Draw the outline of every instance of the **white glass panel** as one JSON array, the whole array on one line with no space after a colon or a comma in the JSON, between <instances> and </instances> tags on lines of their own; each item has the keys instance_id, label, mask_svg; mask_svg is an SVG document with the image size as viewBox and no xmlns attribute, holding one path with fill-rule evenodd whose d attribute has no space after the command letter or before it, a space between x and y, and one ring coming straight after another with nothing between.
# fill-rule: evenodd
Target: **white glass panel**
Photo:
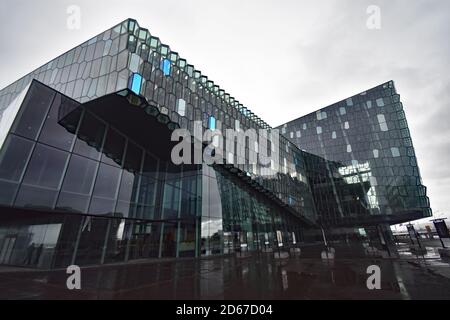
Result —
<instances>
[{"instance_id":1,"label":"white glass panel","mask_svg":"<svg viewBox=\"0 0 450 320\"><path fill-rule=\"evenodd\" d=\"M376 102L377 106L381 107L385 105L384 102L383 98L380 98L376 100Z\"/></svg>"},{"instance_id":2,"label":"white glass panel","mask_svg":"<svg viewBox=\"0 0 450 320\"><path fill-rule=\"evenodd\" d=\"M374 149L373 152L374 158L378 158L379 156L379 150L378 149Z\"/></svg>"},{"instance_id":3,"label":"white glass panel","mask_svg":"<svg viewBox=\"0 0 450 320\"><path fill-rule=\"evenodd\" d=\"M396 147L392 147L391 150L392 156L395 157L399 157L400 155L399 149Z\"/></svg>"},{"instance_id":4,"label":"white glass panel","mask_svg":"<svg viewBox=\"0 0 450 320\"><path fill-rule=\"evenodd\" d=\"M350 144L348 144L347 147L347 151L348 153L352 152L352 148Z\"/></svg>"},{"instance_id":5,"label":"white glass panel","mask_svg":"<svg viewBox=\"0 0 450 320\"><path fill-rule=\"evenodd\" d=\"M185 116L185 107L186 105L185 100L181 99L178 99L177 102L177 110L178 114L182 115L180 116Z\"/></svg>"}]
</instances>

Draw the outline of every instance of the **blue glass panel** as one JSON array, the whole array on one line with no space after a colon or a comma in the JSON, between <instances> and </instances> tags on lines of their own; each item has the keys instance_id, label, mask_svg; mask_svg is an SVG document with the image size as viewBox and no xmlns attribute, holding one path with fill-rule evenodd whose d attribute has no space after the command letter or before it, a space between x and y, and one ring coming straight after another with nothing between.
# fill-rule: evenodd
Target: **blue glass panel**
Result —
<instances>
[{"instance_id":1,"label":"blue glass panel","mask_svg":"<svg viewBox=\"0 0 450 320\"><path fill-rule=\"evenodd\" d=\"M170 75L171 65L171 63L169 59L164 59L162 62L162 70L165 76L166 75Z\"/></svg>"},{"instance_id":2,"label":"blue glass panel","mask_svg":"<svg viewBox=\"0 0 450 320\"><path fill-rule=\"evenodd\" d=\"M142 77L140 74L136 73L134 73L131 77L131 83L130 88L135 94L139 95L140 93L141 86L142 82Z\"/></svg>"},{"instance_id":3,"label":"blue glass panel","mask_svg":"<svg viewBox=\"0 0 450 320\"><path fill-rule=\"evenodd\" d=\"M211 116L209 118L209 128L213 130L216 129L216 121L215 117Z\"/></svg>"}]
</instances>

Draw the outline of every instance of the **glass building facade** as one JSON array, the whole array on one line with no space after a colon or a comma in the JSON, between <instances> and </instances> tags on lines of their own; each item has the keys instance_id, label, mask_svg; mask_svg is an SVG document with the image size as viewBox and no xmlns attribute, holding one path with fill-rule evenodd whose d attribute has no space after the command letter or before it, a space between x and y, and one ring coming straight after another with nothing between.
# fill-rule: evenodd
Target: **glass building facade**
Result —
<instances>
[{"instance_id":1,"label":"glass building facade","mask_svg":"<svg viewBox=\"0 0 450 320\"><path fill-rule=\"evenodd\" d=\"M425 187L422 182L407 122L399 94L395 90L394 83L391 81L280 126L281 133L305 151L305 157L320 222L325 225L362 225L376 222L393 224L430 216L431 210Z\"/></svg>"},{"instance_id":2,"label":"glass building facade","mask_svg":"<svg viewBox=\"0 0 450 320\"><path fill-rule=\"evenodd\" d=\"M193 257L286 250L315 239L321 228L350 224L357 227L369 224L392 223L398 220L384 217L400 217L406 221L429 215L430 209L420 178L409 135L405 136L406 120L399 116L402 109L391 83L369 91L364 102L372 101L373 108L366 108L356 96L347 101L345 107L329 107L314 115L310 115L282 126L278 146L274 139L276 131L152 35L133 20L127 20L58 57L0 91L0 264L31 266L39 268L56 268L74 264L83 265L111 263L139 259ZM273 174L265 174L275 163L264 166L248 162L262 144L258 139L252 146L245 139L233 141L236 152L223 155L227 164L173 164L170 157L172 148L171 133L178 127L195 131L195 123L201 123L204 129L233 130L267 129L270 134L268 152L276 155L279 168ZM373 126L374 132L365 132L366 121ZM371 156L365 153L369 140ZM314 128L316 135L308 133Z\"/></svg>"}]
</instances>

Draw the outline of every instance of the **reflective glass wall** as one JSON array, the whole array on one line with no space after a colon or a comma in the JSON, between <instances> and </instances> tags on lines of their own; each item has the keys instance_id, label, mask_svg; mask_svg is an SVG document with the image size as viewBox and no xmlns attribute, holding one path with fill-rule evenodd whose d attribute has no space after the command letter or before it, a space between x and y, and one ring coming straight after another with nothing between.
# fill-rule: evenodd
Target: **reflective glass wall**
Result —
<instances>
[{"instance_id":1,"label":"reflective glass wall","mask_svg":"<svg viewBox=\"0 0 450 320\"><path fill-rule=\"evenodd\" d=\"M341 223L358 224L382 222L387 223L400 222L430 216L431 210L425 187L422 182L402 103L392 81L280 126L280 129L285 136L309 153L304 153L317 208L322 222L331 225Z\"/></svg>"},{"instance_id":2,"label":"reflective glass wall","mask_svg":"<svg viewBox=\"0 0 450 320\"><path fill-rule=\"evenodd\" d=\"M170 146L155 150L151 141L145 147L95 113L97 103L83 105L34 80L25 96L0 153L0 232L0 249L1 263L42 268L61 267L74 263L79 265L98 264L146 258L181 257L194 257L257 251L270 251L277 247L295 246L303 237L301 229L305 223L222 167L188 165L174 166L163 154L170 154ZM128 105L120 99L119 109L126 115ZM156 120L148 118L146 124L156 127Z\"/></svg>"},{"instance_id":3,"label":"reflective glass wall","mask_svg":"<svg viewBox=\"0 0 450 320\"><path fill-rule=\"evenodd\" d=\"M196 247L196 229L200 219L201 199L198 195L201 188L201 172L194 166L173 166L167 160L162 160L77 102L37 82L33 81L0 152L0 203L3 213L9 207L30 209L30 217L34 214L34 210L42 212L66 212L120 218L108 219L86 216L80 222L80 231L69 232L72 246L68 251L78 250L74 260L83 264L106 262L113 259L160 257L194 256L198 254ZM128 233L127 252L124 247L114 249L118 257L112 258L102 251L105 239L114 233L119 239ZM37 246L36 241L29 239L30 252ZM66 114L61 118L61 110L73 110ZM21 260L4 258L14 264ZM126 224L122 218L134 219ZM84 258L80 256L81 252L87 252ZM117 244L117 239L110 242ZM24 228L31 228L25 224Z\"/></svg>"},{"instance_id":4,"label":"reflective glass wall","mask_svg":"<svg viewBox=\"0 0 450 320\"><path fill-rule=\"evenodd\" d=\"M227 171L219 167L214 168L206 166L203 169L203 180L202 225L201 233L202 237L202 255L223 253L227 254L247 252L271 252L278 249L285 250L298 246L304 239L304 233L307 224L281 206L277 205L263 194L256 191Z\"/></svg>"}]
</instances>

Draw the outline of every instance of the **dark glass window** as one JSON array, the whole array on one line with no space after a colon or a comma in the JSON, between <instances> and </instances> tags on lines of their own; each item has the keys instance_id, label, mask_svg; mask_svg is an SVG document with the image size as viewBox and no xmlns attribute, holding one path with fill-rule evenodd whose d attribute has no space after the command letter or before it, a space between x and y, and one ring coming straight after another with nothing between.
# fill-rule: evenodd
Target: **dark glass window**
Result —
<instances>
[{"instance_id":1,"label":"dark glass window","mask_svg":"<svg viewBox=\"0 0 450 320\"><path fill-rule=\"evenodd\" d=\"M35 268L50 269L53 265L53 260L55 257L55 249L59 238L61 227L61 216L56 217L49 214L38 213L28 214L16 212L2 212L2 240L3 244L0 256L0 263L5 264L20 265ZM3 222L8 221L6 225Z\"/></svg>"},{"instance_id":2,"label":"dark glass window","mask_svg":"<svg viewBox=\"0 0 450 320\"><path fill-rule=\"evenodd\" d=\"M94 189L94 196L105 198L113 199L115 198L118 185L118 182L121 170L118 168L104 164L100 164L100 165Z\"/></svg>"},{"instance_id":3,"label":"dark glass window","mask_svg":"<svg viewBox=\"0 0 450 320\"><path fill-rule=\"evenodd\" d=\"M217 217L222 218L222 214L221 195L219 188L218 181L216 178L209 178L208 192L209 204L209 213L210 217Z\"/></svg>"},{"instance_id":4,"label":"dark glass window","mask_svg":"<svg viewBox=\"0 0 450 320\"><path fill-rule=\"evenodd\" d=\"M70 192L61 191L60 195L59 196L57 204L57 208L61 210L73 211L77 212L86 213L89 202L89 196L79 194Z\"/></svg>"},{"instance_id":5,"label":"dark glass window","mask_svg":"<svg viewBox=\"0 0 450 320\"><path fill-rule=\"evenodd\" d=\"M109 214L113 212L114 210L115 201L114 200L95 197L93 197L90 204L89 213L96 214Z\"/></svg>"},{"instance_id":6,"label":"dark glass window","mask_svg":"<svg viewBox=\"0 0 450 320\"><path fill-rule=\"evenodd\" d=\"M136 205L137 204L127 202L125 201L120 201L120 199L117 203L115 211L115 216L130 217L134 217L134 213Z\"/></svg>"},{"instance_id":7,"label":"dark glass window","mask_svg":"<svg viewBox=\"0 0 450 320\"><path fill-rule=\"evenodd\" d=\"M127 236L131 233L130 230L131 225L124 220L117 219L113 219L111 222L109 235L107 239L105 257L105 263L124 261L127 247Z\"/></svg>"},{"instance_id":8,"label":"dark glass window","mask_svg":"<svg viewBox=\"0 0 450 320\"><path fill-rule=\"evenodd\" d=\"M77 155L72 155L63 184L62 190L81 194L88 195L90 192L95 175L96 168L97 166L97 162Z\"/></svg>"},{"instance_id":9,"label":"dark glass window","mask_svg":"<svg viewBox=\"0 0 450 320\"><path fill-rule=\"evenodd\" d=\"M74 153L76 153L97 160L100 158L103 139L106 127L105 124L96 118L88 112L84 112L84 113L79 130L77 134L77 138L76 143L74 149Z\"/></svg>"},{"instance_id":10,"label":"dark glass window","mask_svg":"<svg viewBox=\"0 0 450 320\"><path fill-rule=\"evenodd\" d=\"M197 212L197 199L196 195L183 191L182 194L180 216L182 218L188 218L196 216Z\"/></svg>"},{"instance_id":11,"label":"dark glass window","mask_svg":"<svg viewBox=\"0 0 450 320\"><path fill-rule=\"evenodd\" d=\"M0 157L0 179L15 181L19 181L21 177L31 152L34 143L32 141L10 134L1 150Z\"/></svg>"},{"instance_id":12,"label":"dark glass window","mask_svg":"<svg viewBox=\"0 0 450 320\"><path fill-rule=\"evenodd\" d=\"M76 238L79 231L80 225L84 217L80 215L64 215L64 219L61 227L60 236L57 246L55 249L54 262L54 267L59 268L65 268L71 264L72 260L74 241Z\"/></svg>"},{"instance_id":13,"label":"dark glass window","mask_svg":"<svg viewBox=\"0 0 450 320\"><path fill-rule=\"evenodd\" d=\"M139 192L138 204L138 217L142 218L151 219L157 219L156 211L158 207L157 203L155 203L155 195L157 187L157 181L149 177L145 176L141 176Z\"/></svg>"},{"instance_id":14,"label":"dark glass window","mask_svg":"<svg viewBox=\"0 0 450 320\"><path fill-rule=\"evenodd\" d=\"M55 94L53 90L37 82L33 82L25 99L21 107L18 115L12 129L12 132L36 140L39 131Z\"/></svg>"},{"instance_id":15,"label":"dark glass window","mask_svg":"<svg viewBox=\"0 0 450 320\"><path fill-rule=\"evenodd\" d=\"M81 225L81 230L79 242L76 259L76 264L80 265L95 264L99 264L101 261L102 254L105 242L106 232L107 234L109 220L102 218L97 218L86 216L83 221Z\"/></svg>"},{"instance_id":16,"label":"dark glass window","mask_svg":"<svg viewBox=\"0 0 450 320\"><path fill-rule=\"evenodd\" d=\"M67 131L71 133L75 133L82 114L82 109L79 103L71 99L61 95L61 103L59 107L58 116L58 120L59 124L63 126Z\"/></svg>"},{"instance_id":17,"label":"dark glass window","mask_svg":"<svg viewBox=\"0 0 450 320\"><path fill-rule=\"evenodd\" d=\"M169 219L178 218L178 215L180 203L180 189L173 186L169 184L165 184L164 190L163 203L163 218L165 219Z\"/></svg>"},{"instance_id":18,"label":"dark glass window","mask_svg":"<svg viewBox=\"0 0 450 320\"><path fill-rule=\"evenodd\" d=\"M34 151L24 177L23 183L47 188L58 189L61 179L68 157L68 153L38 143Z\"/></svg>"},{"instance_id":19,"label":"dark glass window","mask_svg":"<svg viewBox=\"0 0 450 320\"><path fill-rule=\"evenodd\" d=\"M144 176L151 177L156 179L157 178L158 168L158 160L149 154L147 152L145 155L144 163L142 171L142 173Z\"/></svg>"},{"instance_id":20,"label":"dark glass window","mask_svg":"<svg viewBox=\"0 0 450 320\"><path fill-rule=\"evenodd\" d=\"M38 187L25 185L21 185L15 204L16 206L36 208L53 208L57 195L57 191L50 189Z\"/></svg>"},{"instance_id":21,"label":"dark glass window","mask_svg":"<svg viewBox=\"0 0 450 320\"><path fill-rule=\"evenodd\" d=\"M58 115L59 115L62 102L62 99L68 99L57 94L53 102L50 110L47 116L45 121L44 126L40 135L39 140L40 141L53 146L58 147L65 150L70 150L74 137L73 133L69 132L62 124L58 123ZM71 121L66 120L66 122L69 126L72 125L76 127L80 114L79 110L78 112L71 115ZM78 114L78 119L75 118Z\"/></svg>"},{"instance_id":22,"label":"dark glass window","mask_svg":"<svg viewBox=\"0 0 450 320\"><path fill-rule=\"evenodd\" d=\"M7 139L0 154L0 204L11 205L14 199L18 186L31 152L34 143L31 141L11 134Z\"/></svg>"},{"instance_id":23,"label":"dark glass window","mask_svg":"<svg viewBox=\"0 0 450 320\"><path fill-rule=\"evenodd\" d=\"M142 158L142 149L133 143L129 142L127 146L126 156L125 161L124 168L129 171L133 173L139 173L140 171L141 164Z\"/></svg>"},{"instance_id":24,"label":"dark glass window","mask_svg":"<svg viewBox=\"0 0 450 320\"><path fill-rule=\"evenodd\" d=\"M16 182L9 182L0 180L0 204L5 205L11 205L14 199L15 194L18 188L18 183Z\"/></svg>"},{"instance_id":25,"label":"dark glass window","mask_svg":"<svg viewBox=\"0 0 450 320\"><path fill-rule=\"evenodd\" d=\"M179 257L194 257L195 255L196 228L196 227L194 223L188 224L190 223L182 223L180 226L180 233L179 246L178 253Z\"/></svg>"},{"instance_id":26,"label":"dark glass window","mask_svg":"<svg viewBox=\"0 0 450 320\"><path fill-rule=\"evenodd\" d=\"M139 176L136 176L136 175L124 170L123 173L121 181L118 199L124 201L131 202L135 202L136 200L137 187L139 182Z\"/></svg>"},{"instance_id":27,"label":"dark glass window","mask_svg":"<svg viewBox=\"0 0 450 320\"><path fill-rule=\"evenodd\" d=\"M121 180L116 211L120 213L125 217L129 217L133 216L134 211L133 211L136 206L136 198L138 185L139 181L139 177L123 169L122 179Z\"/></svg>"},{"instance_id":28,"label":"dark glass window","mask_svg":"<svg viewBox=\"0 0 450 320\"><path fill-rule=\"evenodd\" d=\"M101 161L114 166L121 166L122 164L123 155L125 147L125 143L126 141L125 137L120 134L115 130L109 127L107 134L103 150Z\"/></svg>"},{"instance_id":29,"label":"dark glass window","mask_svg":"<svg viewBox=\"0 0 450 320\"><path fill-rule=\"evenodd\" d=\"M175 257L176 253L176 237L177 229L175 224L169 223L164 223L163 234L163 239L161 256L164 257Z\"/></svg>"},{"instance_id":30,"label":"dark glass window","mask_svg":"<svg viewBox=\"0 0 450 320\"><path fill-rule=\"evenodd\" d=\"M178 187L176 188L181 188L182 174L182 173L179 166L171 165L171 163L169 163L167 171L165 173L165 180L166 184L168 184Z\"/></svg>"},{"instance_id":31,"label":"dark glass window","mask_svg":"<svg viewBox=\"0 0 450 320\"><path fill-rule=\"evenodd\" d=\"M161 224L154 223L150 223L135 221L132 230L130 237L131 237L130 241L133 245L130 246L129 253L129 260L136 259L154 257L159 257L160 237Z\"/></svg>"}]
</instances>

